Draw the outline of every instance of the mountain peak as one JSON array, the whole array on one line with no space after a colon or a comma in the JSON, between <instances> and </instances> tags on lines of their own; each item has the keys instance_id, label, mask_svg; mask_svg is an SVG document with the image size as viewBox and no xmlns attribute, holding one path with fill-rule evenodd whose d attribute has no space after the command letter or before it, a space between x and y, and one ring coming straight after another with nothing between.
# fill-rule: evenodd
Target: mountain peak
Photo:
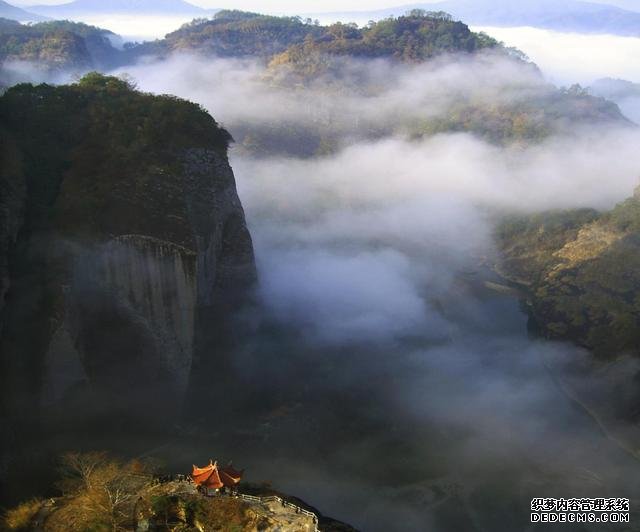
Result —
<instances>
[{"instance_id":1,"label":"mountain peak","mask_svg":"<svg viewBox=\"0 0 640 532\"><path fill-rule=\"evenodd\" d=\"M34 22L46 20L46 17L30 12L0 0L0 18L4 18L21 22Z\"/></svg>"}]
</instances>

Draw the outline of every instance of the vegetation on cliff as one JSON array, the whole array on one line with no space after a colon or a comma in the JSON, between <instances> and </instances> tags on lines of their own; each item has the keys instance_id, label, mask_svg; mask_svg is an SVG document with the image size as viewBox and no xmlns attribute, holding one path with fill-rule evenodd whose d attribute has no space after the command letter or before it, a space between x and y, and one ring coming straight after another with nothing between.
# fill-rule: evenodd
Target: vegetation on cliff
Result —
<instances>
[{"instance_id":1,"label":"vegetation on cliff","mask_svg":"<svg viewBox=\"0 0 640 532\"><path fill-rule=\"evenodd\" d=\"M175 530L210 530L249 530L250 526L246 504L231 498L220 499L212 502L198 494L191 485L160 484L155 480L154 469L150 464L135 460L124 462L103 453L68 453L60 459L60 474L56 489L60 496L54 499L32 499L6 512L4 516L4 528L14 531L25 531L37 528L46 532L79 531L115 531L136 529L140 521Z\"/></svg>"},{"instance_id":2,"label":"vegetation on cliff","mask_svg":"<svg viewBox=\"0 0 640 532\"><path fill-rule=\"evenodd\" d=\"M498 232L498 242L504 258L500 267L505 276L523 287L527 294L527 307L536 329L549 338L572 340L591 349L600 357L611 357L621 353L640 354L640 196L638 192L609 212L600 213L589 209L538 214L528 217L513 218L503 223Z\"/></svg>"},{"instance_id":3,"label":"vegetation on cliff","mask_svg":"<svg viewBox=\"0 0 640 532\"><path fill-rule=\"evenodd\" d=\"M9 89L0 99L0 118L14 140L30 194L31 203L40 210L40 216L57 222L68 233L79 232L109 235L119 233L112 224L127 225L130 233L157 235L176 234L175 243L184 243L185 236L178 236L186 219L167 221L165 214L176 209L171 204L175 194L160 199L164 205L138 201L141 195L150 193L163 172L176 172L176 155L187 149L215 147L224 154L231 136L216 124L215 120L197 105L171 96L151 96L137 92L127 81L94 73L83 77L76 85L58 86L22 84ZM145 216L140 216L140 209L148 210Z\"/></svg>"},{"instance_id":4,"label":"vegetation on cliff","mask_svg":"<svg viewBox=\"0 0 640 532\"><path fill-rule=\"evenodd\" d=\"M135 460L123 461L102 452L77 453L71 452L62 456L59 462L59 475L55 490L58 497L46 499L31 499L5 512L0 521L3 530L24 532L36 529L46 532L85 531L125 531L142 529L205 532L222 531L237 532L250 531L307 530L314 525L311 517L281 503L270 504L259 500L246 500L233 496L218 495L208 498L198 492L194 483L181 476L179 480L172 480L170 475L159 476L159 468L148 461ZM276 496L281 499L312 512L319 518L323 530L330 532L354 532L352 527L324 516L302 501L275 491L266 484L251 484L243 483L240 490L255 497Z\"/></svg>"},{"instance_id":5,"label":"vegetation on cliff","mask_svg":"<svg viewBox=\"0 0 640 532\"><path fill-rule=\"evenodd\" d=\"M3 129L4 151L1 170L2 210L9 213L10 224L2 228L0 252L3 290L9 290L8 307L3 314L2 356L6 377L16 389L5 390L10 400L32 394L30 401L38 401L43 361L52 336L72 307L67 286L83 286L89 281L77 279L77 261L98 261L90 269L99 270L99 247L109 242L123 253L162 254L170 251L187 262L174 271L161 256L150 271L133 279L129 290L138 291L160 286L160 272L174 272L180 279L167 278L163 302L173 293L180 308L189 307L195 286L172 286L195 267L196 254L210 252L205 247L216 233L229 240L212 253L212 259L223 261L228 270L211 273L211 285L222 275L236 275L236 267L252 271L252 249L226 153L231 137L198 105L170 96L153 96L137 92L127 81L94 73L86 76L75 85L58 86L22 84L11 88L0 98L0 123ZM74 326L78 336L86 326L86 335L75 340L75 348L88 341L93 347L82 359L86 371L98 380L111 374L116 384L122 375L142 370L131 366L141 362L146 348L150 351L145 365L163 365L157 352L159 345L149 330L171 328L162 334L193 336L193 330L180 330L181 324L164 323L163 315L149 315L151 306L126 294L142 316L120 315L134 310L117 307L118 291L125 286L113 286L106 292L113 295L115 307L106 314L106 294L97 302L85 295L77 300L88 323ZM129 334L122 345L107 346L107 338L118 338L112 333L98 341L97 336L118 316L120 334ZM103 345L105 358L101 372L91 367ZM114 266L123 269L128 262L113 249L109 255L121 261ZM10 334L11 329L31 331L16 342ZM26 389L22 383L31 373L40 377ZM168 368L152 382L173 378ZM117 239L125 235L137 235L136 243ZM33 298L39 302L36 309L23 303ZM123 356L127 349L134 349L136 357ZM144 326L142 332L137 331L134 322ZM122 357L117 363L110 351ZM227 289L236 281L227 278ZM162 344L165 353L168 345L166 337ZM93 306L94 316L86 305Z\"/></svg>"}]
</instances>

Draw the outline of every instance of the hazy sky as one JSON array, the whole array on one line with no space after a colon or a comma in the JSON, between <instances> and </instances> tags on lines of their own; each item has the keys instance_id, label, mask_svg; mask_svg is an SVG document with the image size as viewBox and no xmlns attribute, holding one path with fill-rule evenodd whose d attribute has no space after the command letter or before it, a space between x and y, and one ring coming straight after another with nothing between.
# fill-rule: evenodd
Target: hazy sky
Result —
<instances>
[{"instance_id":1,"label":"hazy sky","mask_svg":"<svg viewBox=\"0 0 640 532\"><path fill-rule=\"evenodd\" d=\"M414 3L432 3L440 0L419 0L415 2L407 0L284 0L191 0L190 3L210 8L232 8L264 12L312 12L358 10L370 10ZM66 3L59 0L10 0L9 3L24 6L39 4L57 4ZM603 3L615 5L620 4L620 0L598 0L598 3ZM634 0L624 0L628 4L632 4ZM640 0L636 1L640 4Z\"/></svg>"},{"instance_id":2,"label":"hazy sky","mask_svg":"<svg viewBox=\"0 0 640 532\"><path fill-rule=\"evenodd\" d=\"M208 8L231 8L264 12L280 11L301 12L312 12L355 10L369 10L385 8L412 3L411 0L400 0L396 1L384 0L270 0L266 1L256 0L190 0L189 3ZM68 3L58 0L13 0L12 4L25 6L39 4L57 4ZM419 3L431 3L438 0L424 0Z\"/></svg>"},{"instance_id":3,"label":"hazy sky","mask_svg":"<svg viewBox=\"0 0 640 532\"><path fill-rule=\"evenodd\" d=\"M471 27L475 30L482 30L510 46L514 46L523 51L539 66L550 81L559 85L570 85L576 82L587 86L599 77L623 78L640 84L640 69L637 65L640 61L640 38L605 35L585 35L573 33L565 33L535 28Z\"/></svg>"}]
</instances>

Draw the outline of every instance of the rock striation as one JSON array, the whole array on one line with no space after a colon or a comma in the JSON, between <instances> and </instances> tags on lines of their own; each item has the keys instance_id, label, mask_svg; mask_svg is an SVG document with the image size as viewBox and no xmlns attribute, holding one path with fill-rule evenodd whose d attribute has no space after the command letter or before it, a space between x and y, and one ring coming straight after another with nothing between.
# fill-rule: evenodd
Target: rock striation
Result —
<instances>
[{"instance_id":1,"label":"rock striation","mask_svg":"<svg viewBox=\"0 0 640 532\"><path fill-rule=\"evenodd\" d=\"M166 423L179 413L197 375L227 367L234 315L250 298L256 275L252 244L226 153L230 136L205 112L195 105L172 97L157 97L138 93L122 80L91 74L73 86L58 87L22 85L11 88L0 100L2 171L0 182L0 336L4 417L16 428L24 417L41 420L51 413L118 412L124 416Z\"/></svg>"}]
</instances>

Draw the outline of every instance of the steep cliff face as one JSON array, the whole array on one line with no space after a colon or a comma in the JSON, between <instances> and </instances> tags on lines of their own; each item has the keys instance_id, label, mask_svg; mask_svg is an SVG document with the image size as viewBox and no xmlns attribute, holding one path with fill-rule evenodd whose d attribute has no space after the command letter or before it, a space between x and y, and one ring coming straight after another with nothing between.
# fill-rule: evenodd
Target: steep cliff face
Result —
<instances>
[{"instance_id":1,"label":"steep cliff face","mask_svg":"<svg viewBox=\"0 0 640 532\"><path fill-rule=\"evenodd\" d=\"M256 277L251 240L226 154L229 135L197 106L174 98L143 95L116 79L91 74L76 85L57 88L25 85L9 90L0 100L0 116L3 126L1 195L0 276L2 280L1 355L5 419L33 418L48 412L111 411L139 418L168 420L181 409L196 374L228 366L226 347L233 313L248 299Z\"/></svg>"}]
</instances>

